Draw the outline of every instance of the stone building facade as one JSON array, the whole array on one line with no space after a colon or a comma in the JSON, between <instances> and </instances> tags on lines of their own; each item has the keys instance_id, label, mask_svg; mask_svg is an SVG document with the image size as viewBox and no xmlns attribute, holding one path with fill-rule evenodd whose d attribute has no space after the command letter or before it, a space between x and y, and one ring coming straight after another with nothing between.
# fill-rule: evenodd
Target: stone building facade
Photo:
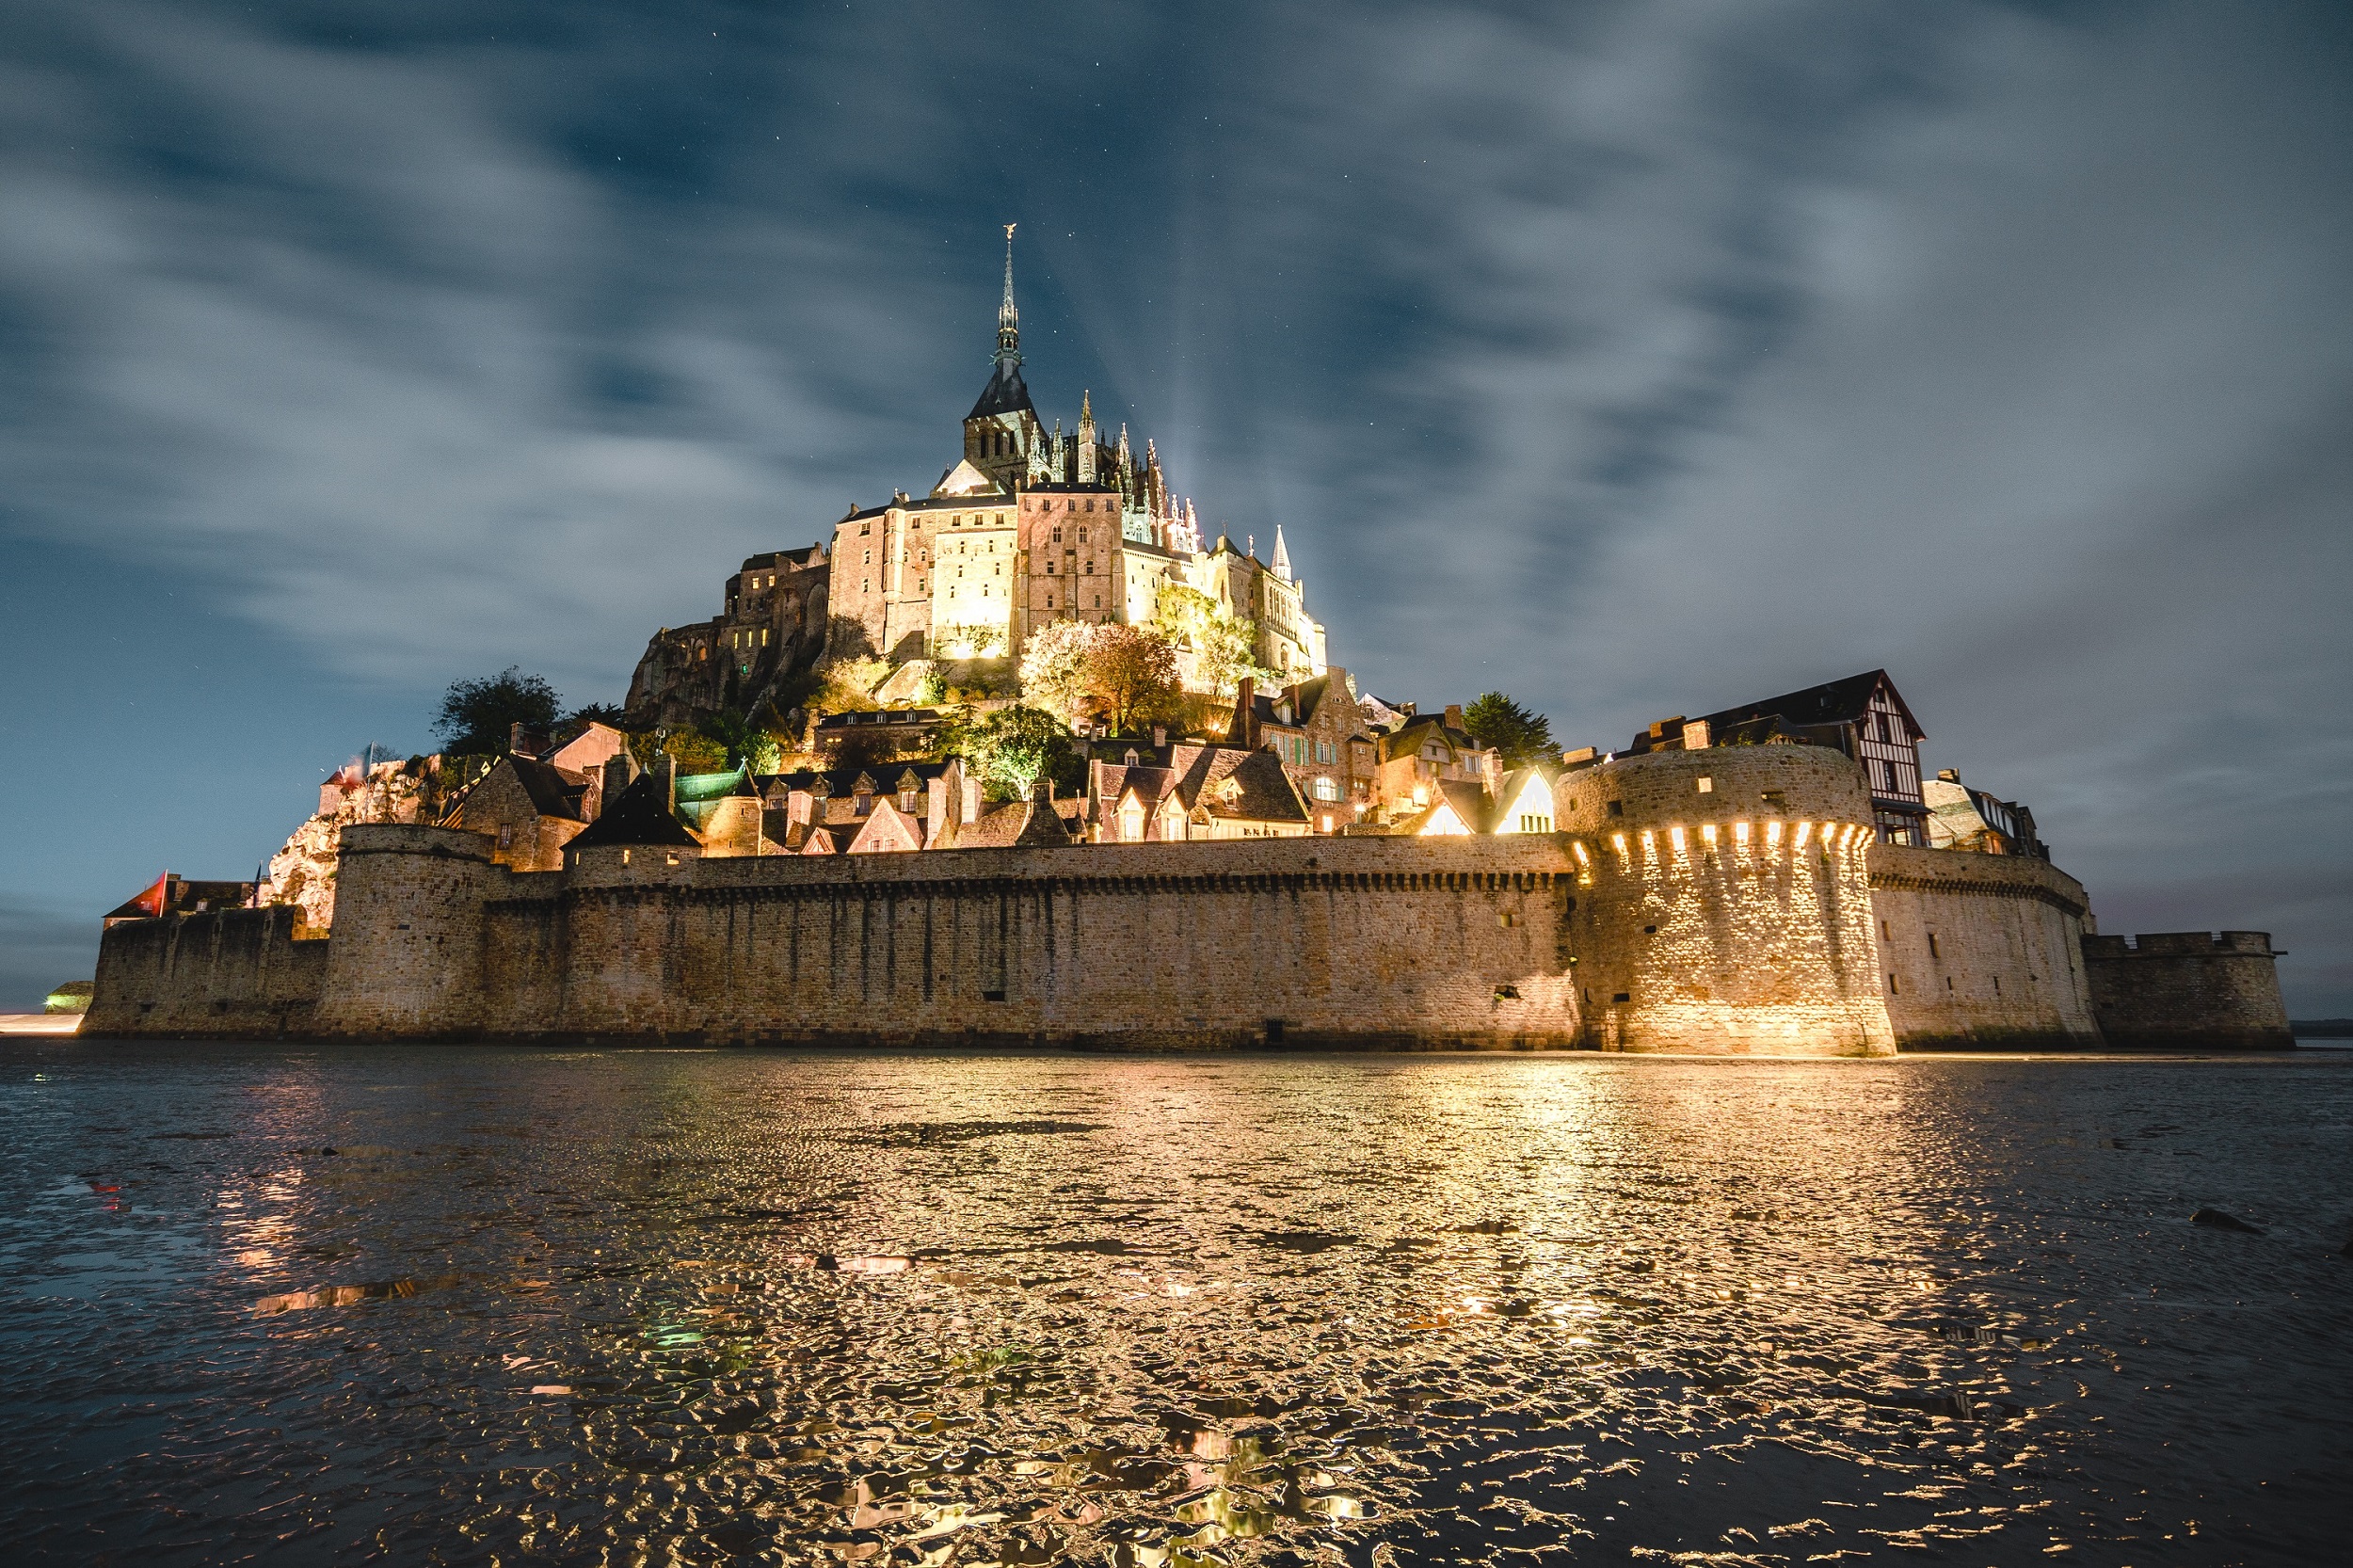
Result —
<instances>
[{"instance_id":1,"label":"stone building facade","mask_svg":"<svg viewBox=\"0 0 2353 1568\"><path fill-rule=\"evenodd\" d=\"M1057 619L1143 624L1154 619L1163 587L1185 587L1205 594L1227 614L1257 623L1257 662L1295 680L1325 672L1325 631L1309 614L1278 529L1272 563L1223 537L1204 549L1193 503L1176 498L1150 440L1138 452L1123 425L1114 438L1098 426L1085 395L1073 432L1041 424L1023 376L1009 253L994 373L965 422L964 453L925 497L897 491L888 504L853 509L835 525L830 551L831 658L881 658L891 663L1017 656L1032 630Z\"/></svg>"},{"instance_id":2,"label":"stone building facade","mask_svg":"<svg viewBox=\"0 0 2353 1568\"><path fill-rule=\"evenodd\" d=\"M632 728L686 728L697 718L728 707L749 708L768 699L783 680L810 667L825 647L832 577L826 547L821 543L797 550L772 552L748 557L723 586L723 611L708 621L655 632L633 673L624 709Z\"/></svg>"}]
</instances>

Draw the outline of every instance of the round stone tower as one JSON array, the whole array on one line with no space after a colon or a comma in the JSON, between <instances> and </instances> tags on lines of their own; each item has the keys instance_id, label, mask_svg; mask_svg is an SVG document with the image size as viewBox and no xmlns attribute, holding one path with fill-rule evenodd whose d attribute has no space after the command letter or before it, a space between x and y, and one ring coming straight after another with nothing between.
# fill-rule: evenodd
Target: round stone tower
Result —
<instances>
[{"instance_id":1,"label":"round stone tower","mask_svg":"<svg viewBox=\"0 0 2353 1568\"><path fill-rule=\"evenodd\" d=\"M345 826L342 837L335 919L329 944L328 973L316 1016L319 1032L331 1035L426 1037L467 1034L479 1030L484 1014L483 928L486 901L511 874L492 862L495 841L488 835L420 825L373 824Z\"/></svg>"},{"instance_id":2,"label":"round stone tower","mask_svg":"<svg viewBox=\"0 0 2353 1568\"><path fill-rule=\"evenodd\" d=\"M1853 761L1835 750L1793 744L1654 752L1564 773L1556 786L1556 821L1577 865L1578 892L1568 933L1587 1045L1631 1051L1855 1055L1893 1054L1896 1042L1877 983L1879 967L1865 859L1874 830L1867 792Z\"/></svg>"}]
</instances>

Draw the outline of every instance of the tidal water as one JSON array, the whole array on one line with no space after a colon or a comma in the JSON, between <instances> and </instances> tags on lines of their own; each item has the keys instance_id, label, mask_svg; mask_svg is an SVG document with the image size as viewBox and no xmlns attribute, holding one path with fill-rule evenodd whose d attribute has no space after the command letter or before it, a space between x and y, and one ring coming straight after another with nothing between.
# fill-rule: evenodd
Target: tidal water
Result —
<instances>
[{"instance_id":1,"label":"tidal water","mask_svg":"<svg viewBox=\"0 0 2353 1568\"><path fill-rule=\"evenodd\" d=\"M2225 1062L1958 1059L1779 1063L1513 1056L1120 1058L324 1048L271 1050L37 1041L0 1048L0 1536L9 1563L666 1563L1282 1565L1904 1562L2344 1563L2353 1544L2353 1058ZM2202 1208L2262 1229L2191 1223Z\"/></svg>"}]
</instances>

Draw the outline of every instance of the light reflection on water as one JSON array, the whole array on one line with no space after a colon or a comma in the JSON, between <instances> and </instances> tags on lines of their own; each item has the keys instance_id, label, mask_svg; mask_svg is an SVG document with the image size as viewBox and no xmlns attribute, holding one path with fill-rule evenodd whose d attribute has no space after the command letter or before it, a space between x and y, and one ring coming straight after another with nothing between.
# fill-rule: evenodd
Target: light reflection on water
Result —
<instances>
[{"instance_id":1,"label":"light reflection on water","mask_svg":"<svg viewBox=\"0 0 2353 1568\"><path fill-rule=\"evenodd\" d=\"M1553 1561L1790 1562L1897 1555L1981 1562L2333 1561L2333 1496L2353 1459L2353 1063L1688 1063L1574 1058L1128 1059L370 1049L265 1053L78 1043L0 1051L11 1186L0 1226L8 1438L0 1507L19 1561L789 1561L889 1564ZM2201 1205L2265 1223L2262 1237L2188 1224Z\"/></svg>"}]
</instances>

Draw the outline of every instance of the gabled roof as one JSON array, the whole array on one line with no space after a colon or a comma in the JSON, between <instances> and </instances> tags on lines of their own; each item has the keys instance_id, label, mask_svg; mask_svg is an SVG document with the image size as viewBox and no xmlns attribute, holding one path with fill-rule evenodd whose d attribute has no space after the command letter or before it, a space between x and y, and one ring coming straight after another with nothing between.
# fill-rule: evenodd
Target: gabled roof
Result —
<instances>
[{"instance_id":1,"label":"gabled roof","mask_svg":"<svg viewBox=\"0 0 2353 1568\"><path fill-rule=\"evenodd\" d=\"M537 815L570 821L585 821L582 807L588 781L584 776L520 755L510 755L498 765L512 769Z\"/></svg>"},{"instance_id":2,"label":"gabled roof","mask_svg":"<svg viewBox=\"0 0 2353 1568\"><path fill-rule=\"evenodd\" d=\"M1488 831L1494 831L1503 826L1507 818L1531 785L1537 786L1544 801L1544 815L1551 816L1553 807L1553 786L1561 770L1555 764L1536 763L1513 770L1500 778L1491 811Z\"/></svg>"},{"instance_id":3,"label":"gabled roof","mask_svg":"<svg viewBox=\"0 0 2353 1568\"><path fill-rule=\"evenodd\" d=\"M1206 808L1212 816L1235 820L1305 824L1309 817L1278 758L1272 751L1220 745L1174 747L1172 760L1179 779L1177 787L1188 809Z\"/></svg>"},{"instance_id":4,"label":"gabled roof","mask_svg":"<svg viewBox=\"0 0 2353 1568\"><path fill-rule=\"evenodd\" d=\"M855 830L844 853L873 853L920 849L923 845L922 817L902 814L886 797L877 800L872 811Z\"/></svg>"},{"instance_id":5,"label":"gabled roof","mask_svg":"<svg viewBox=\"0 0 2353 1568\"><path fill-rule=\"evenodd\" d=\"M1883 669L1873 670L1703 716L1713 728L1778 716L1793 726L1860 723L1873 694L1882 685L1911 728L1914 741L1925 739L1925 734Z\"/></svg>"},{"instance_id":6,"label":"gabled roof","mask_svg":"<svg viewBox=\"0 0 2353 1568\"><path fill-rule=\"evenodd\" d=\"M779 785L786 791L813 792L822 781L829 797L854 795L856 783L861 776L873 780L877 794L895 788L900 779L910 773L922 788L958 763L954 758L940 761L874 763L871 768L856 764L830 770L801 770L787 774L760 776L757 782L762 792L773 792Z\"/></svg>"},{"instance_id":7,"label":"gabled roof","mask_svg":"<svg viewBox=\"0 0 2353 1568\"><path fill-rule=\"evenodd\" d=\"M969 497L979 495L1003 496L1006 492L995 480L967 458L962 459L946 471L931 493L931 499Z\"/></svg>"},{"instance_id":8,"label":"gabled roof","mask_svg":"<svg viewBox=\"0 0 2353 1568\"><path fill-rule=\"evenodd\" d=\"M1483 814L1483 804L1465 803L1454 789L1441 787L1441 792L1429 807L1398 824L1393 831L1396 836L1408 837L1474 834L1481 832L1481 819Z\"/></svg>"},{"instance_id":9,"label":"gabled roof","mask_svg":"<svg viewBox=\"0 0 2353 1568\"><path fill-rule=\"evenodd\" d=\"M1447 724L1442 714L1421 714L1407 717L1401 724L1379 737L1384 761L1413 753L1433 735L1447 743L1452 750L1485 750L1466 730Z\"/></svg>"},{"instance_id":10,"label":"gabled roof","mask_svg":"<svg viewBox=\"0 0 2353 1568\"><path fill-rule=\"evenodd\" d=\"M660 775L648 772L623 791L616 800L609 803L596 820L566 846L572 849L608 845L649 845L699 846L700 840L669 811L665 785Z\"/></svg>"},{"instance_id":11,"label":"gabled roof","mask_svg":"<svg viewBox=\"0 0 2353 1568\"><path fill-rule=\"evenodd\" d=\"M970 419L1026 410L1034 411L1031 395L1024 382L1017 364L1000 360L989 382L967 417Z\"/></svg>"}]
</instances>

